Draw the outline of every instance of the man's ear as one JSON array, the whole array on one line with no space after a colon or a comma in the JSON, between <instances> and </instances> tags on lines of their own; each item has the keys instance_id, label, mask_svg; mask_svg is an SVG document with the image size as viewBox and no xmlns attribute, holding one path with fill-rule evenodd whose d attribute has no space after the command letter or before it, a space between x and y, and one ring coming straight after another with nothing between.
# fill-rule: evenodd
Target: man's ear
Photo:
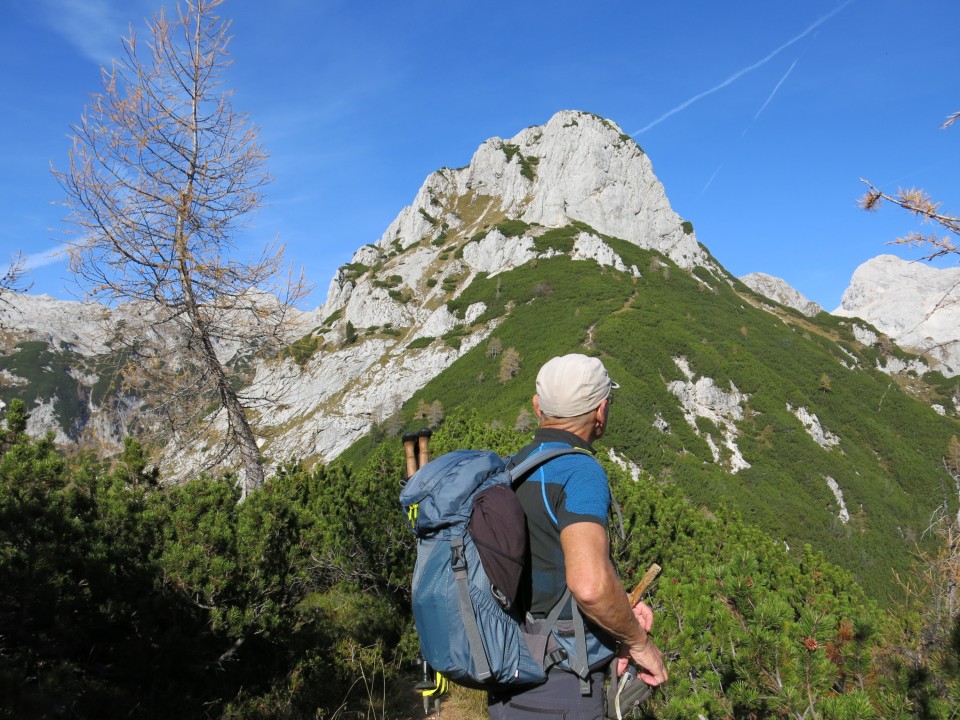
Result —
<instances>
[{"instance_id":1,"label":"man's ear","mask_svg":"<svg viewBox=\"0 0 960 720\"><path fill-rule=\"evenodd\" d=\"M606 401L603 401L597 408L595 412L595 425L599 432L598 437L603 434L607 422Z\"/></svg>"},{"instance_id":2,"label":"man's ear","mask_svg":"<svg viewBox=\"0 0 960 720\"><path fill-rule=\"evenodd\" d=\"M542 412L539 405L539 399L537 394L535 394L532 399L532 404L534 412L538 419L542 419Z\"/></svg>"}]
</instances>

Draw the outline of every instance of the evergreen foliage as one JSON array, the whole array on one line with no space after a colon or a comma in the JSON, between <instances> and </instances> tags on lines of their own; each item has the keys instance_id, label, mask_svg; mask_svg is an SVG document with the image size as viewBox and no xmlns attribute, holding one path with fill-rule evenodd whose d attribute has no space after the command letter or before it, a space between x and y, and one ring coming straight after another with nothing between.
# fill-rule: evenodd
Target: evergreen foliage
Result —
<instances>
[{"instance_id":1,"label":"evergreen foliage","mask_svg":"<svg viewBox=\"0 0 960 720\"><path fill-rule=\"evenodd\" d=\"M384 718L407 717L389 701L409 696L414 680L401 671L417 648L408 606L414 540L397 502L403 457L399 443L381 444L359 463L314 468L289 463L242 503L234 478L201 478L180 486L163 486L133 440L110 465L59 455L50 438L27 439L22 404L9 409L0 470L0 717L86 717L277 718L328 717L351 708L366 714L385 703ZM666 654L672 678L644 708L645 717L948 718L956 686L956 651L946 644L939 655L903 655L916 645L921 601L888 618L847 573L808 546L792 552L731 510L705 511L685 499L679 485L641 473L636 479L604 459L624 516L626 538L614 540L613 552L626 586L633 585L651 561L665 569L646 598L657 614L653 635ZM505 455L520 448L527 436L464 411L447 417L431 439L433 456L461 447L489 448Z\"/></svg>"},{"instance_id":2,"label":"evergreen foliage","mask_svg":"<svg viewBox=\"0 0 960 720\"><path fill-rule=\"evenodd\" d=\"M299 338L283 349L281 353L281 357L289 357L300 366L304 366L320 347L322 343L322 337L318 336L311 332Z\"/></svg>"},{"instance_id":3,"label":"evergreen foliage","mask_svg":"<svg viewBox=\"0 0 960 720\"><path fill-rule=\"evenodd\" d=\"M84 458L69 463L55 450L51 437L31 441L13 428L9 431L17 436L0 459L0 712L0 717L236 717L301 717L332 713L349 692L362 663L380 659L380 672L396 673L383 663L400 638L406 616L397 609L404 596L411 551L395 505L397 465L392 458L371 458L368 470L286 468L242 504L234 478L204 479L162 489L133 441L110 468ZM377 518L398 517L392 527L372 521L371 510Z\"/></svg>"}]
</instances>

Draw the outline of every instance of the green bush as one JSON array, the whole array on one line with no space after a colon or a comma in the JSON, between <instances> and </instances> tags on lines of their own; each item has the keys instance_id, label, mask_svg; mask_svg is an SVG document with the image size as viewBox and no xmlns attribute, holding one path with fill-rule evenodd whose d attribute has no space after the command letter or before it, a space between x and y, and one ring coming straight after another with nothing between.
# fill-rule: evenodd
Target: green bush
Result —
<instances>
[{"instance_id":1,"label":"green bush","mask_svg":"<svg viewBox=\"0 0 960 720\"><path fill-rule=\"evenodd\" d=\"M300 338L284 348L281 353L281 357L288 357L294 360L302 368L316 352L320 346L322 338L311 333Z\"/></svg>"},{"instance_id":2,"label":"green bush","mask_svg":"<svg viewBox=\"0 0 960 720\"><path fill-rule=\"evenodd\" d=\"M494 227L507 237L520 237L529 229L530 225L520 220L512 219L508 219L499 223Z\"/></svg>"},{"instance_id":3,"label":"green bush","mask_svg":"<svg viewBox=\"0 0 960 720\"><path fill-rule=\"evenodd\" d=\"M329 717L339 713L362 714L384 703L416 649L409 607L415 540L396 501L404 454L395 437L361 442L330 465L311 469L288 463L242 503L234 476L202 477L182 485L162 485L134 441L109 465L81 455L66 460L48 439L26 439L23 402L11 403L0 453L0 681L5 716L44 717L68 712L78 717L210 718ZM597 446L623 514L624 535L612 534L612 553L626 586L633 586L652 561L664 569L646 599L657 615L652 635L667 657L671 679L643 709L646 717L915 717L910 707L922 702L925 718L948 718L955 708L957 684L948 646L937 655L919 654L921 607L881 612L849 574L806 545L791 550L723 505L708 511L687 499L681 486L640 472L636 479L607 460L606 447ZM507 456L528 439L470 411L449 413L431 441L433 456L458 448L487 448ZM916 668L900 659L905 649L923 663ZM440 385L417 394L410 404L432 397ZM512 343L511 328L501 323L497 336ZM615 411L634 390L622 386Z\"/></svg>"},{"instance_id":4,"label":"green bush","mask_svg":"<svg viewBox=\"0 0 960 720\"><path fill-rule=\"evenodd\" d=\"M551 229L534 238L534 246L537 252L544 253L550 250L556 251L560 253L569 253L573 251L574 244L576 237L581 233L581 227L571 224L558 228Z\"/></svg>"},{"instance_id":5,"label":"green bush","mask_svg":"<svg viewBox=\"0 0 960 720\"><path fill-rule=\"evenodd\" d=\"M431 225L435 226L439 225L438 219L434 217L423 208L419 208L418 211Z\"/></svg>"}]
</instances>

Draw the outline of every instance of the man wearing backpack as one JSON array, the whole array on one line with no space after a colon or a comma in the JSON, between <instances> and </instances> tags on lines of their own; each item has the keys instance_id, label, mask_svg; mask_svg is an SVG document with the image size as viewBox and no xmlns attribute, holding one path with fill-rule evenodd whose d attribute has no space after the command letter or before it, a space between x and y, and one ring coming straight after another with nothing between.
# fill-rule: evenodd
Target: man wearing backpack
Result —
<instances>
[{"instance_id":1,"label":"man wearing backpack","mask_svg":"<svg viewBox=\"0 0 960 720\"><path fill-rule=\"evenodd\" d=\"M490 720L546 720L544 713L569 720L600 720L604 713L603 677L615 657L618 677L630 662L638 668L638 678L655 687L668 679L662 654L648 636L653 620L652 611L643 602L632 607L611 560L607 528L611 497L607 476L595 459L582 453L556 457L532 472L516 490L527 517L530 558L530 577L524 580L530 612L536 620L546 616L568 589L575 603L560 616L558 646L550 652L554 662L546 683L515 692L489 694ZM513 458L515 464L535 453L567 445L593 452L592 443L606 432L613 397L611 391L617 388L599 359L577 354L552 358L539 371L532 406L541 423L532 441Z\"/></svg>"}]
</instances>

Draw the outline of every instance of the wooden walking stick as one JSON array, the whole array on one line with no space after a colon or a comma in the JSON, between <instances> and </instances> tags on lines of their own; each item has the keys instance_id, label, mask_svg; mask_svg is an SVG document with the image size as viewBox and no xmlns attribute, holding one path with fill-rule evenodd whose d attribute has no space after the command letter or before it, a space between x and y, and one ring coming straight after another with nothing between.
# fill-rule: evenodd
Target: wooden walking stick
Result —
<instances>
[{"instance_id":1,"label":"wooden walking stick","mask_svg":"<svg viewBox=\"0 0 960 720\"><path fill-rule=\"evenodd\" d=\"M606 716L607 720L625 720L633 715L636 708L650 697L652 690L638 675L638 667L631 661L618 681L610 683L607 690ZM662 567L653 562L628 597L631 607L635 606L640 600L643 594L659 573Z\"/></svg>"},{"instance_id":2,"label":"wooden walking stick","mask_svg":"<svg viewBox=\"0 0 960 720\"><path fill-rule=\"evenodd\" d=\"M641 598L643 594L662 569L657 563L652 563L643 577L638 583L631 593L629 599L632 608Z\"/></svg>"},{"instance_id":3,"label":"wooden walking stick","mask_svg":"<svg viewBox=\"0 0 960 720\"><path fill-rule=\"evenodd\" d=\"M421 655L420 661L422 673L422 680L413 688L421 695L425 714L429 714L432 700L437 715L440 715L441 696L448 691L448 682L446 677L440 673L433 670ZM432 433L431 429L426 428L414 433L407 433L402 436L406 465L406 475L408 480L429 461L429 452L428 443ZM408 520L415 526L416 514L416 506L411 506L408 510Z\"/></svg>"}]
</instances>

